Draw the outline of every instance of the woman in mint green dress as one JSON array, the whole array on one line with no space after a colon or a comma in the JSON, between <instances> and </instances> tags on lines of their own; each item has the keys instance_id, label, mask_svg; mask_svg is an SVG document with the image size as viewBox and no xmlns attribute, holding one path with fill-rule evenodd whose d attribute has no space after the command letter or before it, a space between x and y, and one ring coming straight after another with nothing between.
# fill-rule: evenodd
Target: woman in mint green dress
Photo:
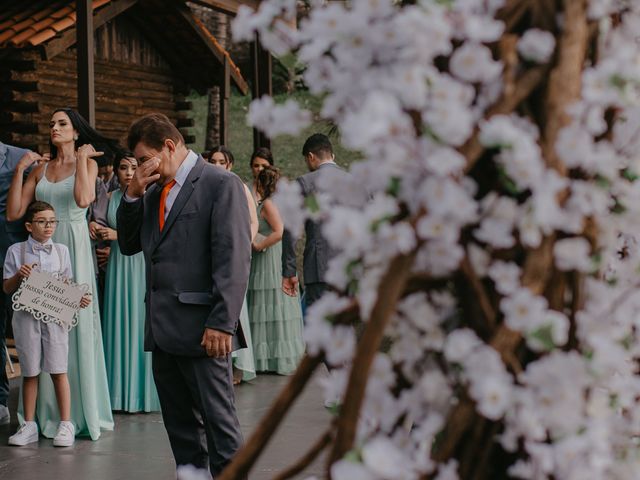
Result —
<instances>
[{"instance_id":1,"label":"woman in mint green dress","mask_svg":"<svg viewBox=\"0 0 640 480\"><path fill-rule=\"evenodd\" d=\"M132 154L116 154L114 167L121 189L111 192L107 214L108 227L98 227L97 232L98 238L111 242L106 274L104 312L102 325L106 367L112 409L117 411L136 412L151 412L160 410L160 405L152 373L151 352L144 352L144 333L145 311L144 299L146 287L144 257L142 252L132 256L126 256L121 253L117 242L116 221L116 214L124 191L130 182L137 167L137 162Z\"/></svg>"},{"instance_id":2,"label":"woman in mint green dress","mask_svg":"<svg viewBox=\"0 0 640 480\"><path fill-rule=\"evenodd\" d=\"M259 199L258 205L259 231L253 242L253 251L247 298L255 359L257 371L272 372L285 375L293 373L304 352L304 345L302 333L302 315L299 297L286 295L282 290L281 260L283 224L278 211L270 197L274 193L276 184L279 178L278 168L266 165L258 174L256 180L256 192Z\"/></svg>"},{"instance_id":3,"label":"woman in mint green dress","mask_svg":"<svg viewBox=\"0 0 640 480\"><path fill-rule=\"evenodd\" d=\"M256 377L255 363L253 354L252 339L246 297L245 295L239 319L246 341L248 347L232 352L233 364L234 384L238 384L242 381L249 381ZM214 166L230 171L232 170L234 163L234 157L231 151L223 145L214 147L208 156L207 160ZM251 235L252 241L256 234L258 229L258 222L255 201L248 187L243 184L250 214L251 230Z\"/></svg>"},{"instance_id":4,"label":"woman in mint green dress","mask_svg":"<svg viewBox=\"0 0 640 480\"><path fill-rule=\"evenodd\" d=\"M7 199L7 218L11 220L20 219L33 199L48 202L56 209L56 217L60 222L52 239L69 247L74 279L76 283L89 285L93 298L92 305L78 312L78 325L70 331L68 375L71 393L71 418L77 435L98 439L102 430L112 430L114 424L110 406L101 332L100 317L96 291L96 279L86 216L87 208L95 198L95 186L98 168L93 158L102 154L95 151L92 144L102 150L115 152L118 148L115 142L100 135L75 111L69 109L60 109L55 111L50 122L50 162L36 154L23 158L17 167ZM48 376L42 374L39 381L36 414L41 433L48 438L54 438L59 420L53 384ZM34 164L26 180L23 181L24 173Z\"/></svg>"}]
</instances>

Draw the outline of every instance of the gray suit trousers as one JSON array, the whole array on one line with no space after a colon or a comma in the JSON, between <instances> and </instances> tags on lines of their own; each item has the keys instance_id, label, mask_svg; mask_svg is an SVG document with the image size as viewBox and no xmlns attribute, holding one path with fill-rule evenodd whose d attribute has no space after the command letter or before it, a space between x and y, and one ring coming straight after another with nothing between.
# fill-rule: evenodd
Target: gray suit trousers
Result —
<instances>
[{"instance_id":1,"label":"gray suit trousers","mask_svg":"<svg viewBox=\"0 0 640 480\"><path fill-rule=\"evenodd\" d=\"M177 356L157 349L152 352L154 378L158 393L165 425L177 466L190 464L202 469L208 469L214 478L219 475L242 444L242 437L239 424L236 416L232 380L231 355L222 358Z\"/></svg>"}]
</instances>

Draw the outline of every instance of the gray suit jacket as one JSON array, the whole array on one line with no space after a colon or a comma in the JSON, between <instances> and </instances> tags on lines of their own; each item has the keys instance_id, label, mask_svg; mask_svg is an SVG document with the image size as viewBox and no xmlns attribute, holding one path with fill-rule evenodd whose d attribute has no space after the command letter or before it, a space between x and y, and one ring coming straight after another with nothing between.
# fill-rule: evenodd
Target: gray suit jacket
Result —
<instances>
[{"instance_id":1,"label":"gray suit jacket","mask_svg":"<svg viewBox=\"0 0 640 480\"><path fill-rule=\"evenodd\" d=\"M8 248L11 244L26 240L27 234L22 220L11 222L6 222L6 206L8 193L15 169L21 157L30 150L8 145L0 142L0 262L4 263L4 259Z\"/></svg>"},{"instance_id":2,"label":"gray suit jacket","mask_svg":"<svg viewBox=\"0 0 640 480\"><path fill-rule=\"evenodd\" d=\"M249 212L242 183L237 176L207 164L199 157L171 208L162 232L158 224L160 188L156 184L149 188L142 199L129 203L123 199L117 211L118 244L125 255L132 255L143 250L146 263L147 291L146 295L145 350L160 349L171 354L185 356L205 356L206 352L200 343L206 327L232 334L236 333L249 276L251 245ZM235 340L236 348L247 346L239 328Z\"/></svg>"},{"instance_id":3,"label":"gray suit jacket","mask_svg":"<svg viewBox=\"0 0 640 480\"><path fill-rule=\"evenodd\" d=\"M329 259L334 255L327 241L321 234L322 223L309 220L305 224L305 230L306 238L303 263L303 275L305 284L324 283ZM297 181L301 187L303 195L306 197L317 192L320 181L330 181L331 178L350 174L334 163L327 163L322 165L316 170L299 177ZM282 277L291 277L296 275L295 240L289 232L285 230L283 237L282 262Z\"/></svg>"}]
</instances>

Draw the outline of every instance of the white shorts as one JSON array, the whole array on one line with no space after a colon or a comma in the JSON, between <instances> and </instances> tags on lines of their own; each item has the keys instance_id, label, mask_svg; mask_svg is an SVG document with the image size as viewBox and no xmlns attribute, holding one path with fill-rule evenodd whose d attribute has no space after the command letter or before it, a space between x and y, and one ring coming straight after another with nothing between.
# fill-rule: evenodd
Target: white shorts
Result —
<instances>
[{"instance_id":1,"label":"white shorts","mask_svg":"<svg viewBox=\"0 0 640 480\"><path fill-rule=\"evenodd\" d=\"M34 377L39 375L42 371L52 374L66 373L68 368L68 331L56 323L45 323L36 319L29 313L22 311L14 311L12 324L21 371L23 377Z\"/></svg>"}]
</instances>

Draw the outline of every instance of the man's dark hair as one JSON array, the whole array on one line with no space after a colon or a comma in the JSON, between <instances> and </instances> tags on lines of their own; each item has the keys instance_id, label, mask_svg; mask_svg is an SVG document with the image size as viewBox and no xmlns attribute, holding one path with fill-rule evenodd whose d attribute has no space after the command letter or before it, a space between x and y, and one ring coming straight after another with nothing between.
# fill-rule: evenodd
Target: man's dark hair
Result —
<instances>
[{"instance_id":1,"label":"man's dark hair","mask_svg":"<svg viewBox=\"0 0 640 480\"><path fill-rule=\"evenodd\" d=\"M104 155L95 157L98 167L103 167L113 165L115 157L121 153L122 149L120 148L116 151L111 149L106 145L97 143L93 145L96 151L102 151Z\"/></svg>"},{"instance_id":2,"label":"man's dark hair","mask_svg":"<svg viewBox=\"0 0 640 480\"><path fill-rule=\"evenodd\" d=\"M252 165L255 158L262 158L268 161L268 163L272 166L274 166L274 161L272 153L268 148L264 147L259 147L261 148L256 149L253 153L250 160L250 166Z\"/></svg>"},{"instance_id":3,"label":"man's dark hair","mask_svg":"<svg viewBox=\"0 0 640 480\"><path fill-rule=\"evenodd\" d=\"M43 201L33 201L28 207L25 214L25 222L32 222L35 215L40 212L49 210L55 212L54 207L48 203Z\"/></svg>"},{"instance_id":4,"label":"man's dark hair","mask_svg":"<svg viewBox=\"0 0 640 480\"><path fill-rule=\"evenodd\" d=\"M308 154L312 153L320 159L325 159L333 154L333 148L331 142L325 134L316 133L307 138L302 149L302 154L305 158Z\"/></svg>"},{"instance_id":5,"label":"man's dark hair","mask_svg":"<svg viewBox=\"0 0 640 480\"><path fill-rule=\"evenodd\" d=\"M157 113L150 113L133 122L129 129L127 141L128 147L132 152L140 142L151 148L158 150L163 148L165 140L170 139L177 144L184 143L184 139L182 135L165 114Z\"/></svg>"}]
</instances>

